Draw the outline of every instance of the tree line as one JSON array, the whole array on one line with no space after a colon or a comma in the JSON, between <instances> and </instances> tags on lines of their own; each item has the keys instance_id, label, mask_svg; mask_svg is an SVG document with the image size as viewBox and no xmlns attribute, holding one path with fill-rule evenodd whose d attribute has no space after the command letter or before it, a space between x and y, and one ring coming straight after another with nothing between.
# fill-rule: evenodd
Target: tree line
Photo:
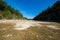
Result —
<instances>
[{"instance_id":1,"label":"tree line","mask_svg":"<svg viewBox=\"0 0 60 40\"><path fill-rule=\"evenodd\" d=\"M13 8L5 2L2 0L0 0L0 19L23 19L23 15L17 10Z\"/></svg>"},{"instance_id":2,"label":"tree line","mask_svg":"<svg viewBox=\"0 0 60 40\"><path fill-rule=\"evenodd\" d=\"M34 18L33 20L43 21L56 22L60 22L60 1L55 2L51 7L49 7L40 13L35 17Z\"/></svg>"}]
</instances>

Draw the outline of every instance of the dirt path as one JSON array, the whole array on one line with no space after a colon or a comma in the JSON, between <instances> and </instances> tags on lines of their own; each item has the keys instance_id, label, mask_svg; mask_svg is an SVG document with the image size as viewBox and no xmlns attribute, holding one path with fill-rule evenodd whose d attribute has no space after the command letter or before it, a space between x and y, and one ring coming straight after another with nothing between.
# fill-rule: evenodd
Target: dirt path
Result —
<instances>
[{"instance_id":1,"label":"dirt path","mask_svg":"<svg viewBox=\"0 0 60 40\"><path fill-rule=\"evenodd\" d=\"M1 23L9 24L7 23L15 24L13 29L16 30L24 30L32 26L34 26L43 27L41 26L45 27L46 25L46 27L54 29L60 29L60 28L57 27L59 26L54 25L49 22L44 22L38 21L28 20L30 21L26 20L0 20L0 24Z\"/></svg>"},{"instance_id":2,"label":"dirt path","mask_svg":"<svg viewBox=\"0 0 60 40\"><path fill-rule=\"evenodd\" d=\"M60 38L60 23L48 22L37 21L29 20L0 20L0 40L59 40Z\"/></svg>"}]
</instances>

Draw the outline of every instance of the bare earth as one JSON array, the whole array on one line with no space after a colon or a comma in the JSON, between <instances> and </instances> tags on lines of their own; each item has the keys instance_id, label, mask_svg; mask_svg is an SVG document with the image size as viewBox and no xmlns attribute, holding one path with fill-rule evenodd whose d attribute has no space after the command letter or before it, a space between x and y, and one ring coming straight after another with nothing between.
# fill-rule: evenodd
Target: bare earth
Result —
<instances>
[{"instance_id":1,"label":"bare earth","mask_svg":"<svg viewBox=\"0 0 60 40\"><path fill-rule=\"evenodd\" d=\"M59 33L60 29L60 23L50 22L44 22L40 21L26 20L0 20L0 40L60 40L60 31Z\"/></svg>"}]
</instances>

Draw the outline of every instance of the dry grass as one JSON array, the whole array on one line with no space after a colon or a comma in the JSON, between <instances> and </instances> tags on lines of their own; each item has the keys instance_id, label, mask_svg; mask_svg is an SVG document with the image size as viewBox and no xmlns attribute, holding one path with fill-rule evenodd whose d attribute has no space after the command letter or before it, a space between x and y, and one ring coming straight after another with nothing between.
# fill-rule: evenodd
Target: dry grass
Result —
<instances>
[{"instance_id":1,"label":"dry grass","mask_svg":"<svg viewBox=\"0 0 60 40\"><path fill-rule=\"evenodd\" d=\"M32 27L26 30L21 31L13 30L8 29L10 30L3 30L5 31L1 30L3 31L0 30L0 40L60 40L60 30L56 30L47 28L40 28L40 29L37 27ZM8 35L13 35L11 36L5 37Z\"/></svg>"},{"instance_id":2,"label":"dry grass","mask_svg":"<svg viewBox=\"0 0 60 40\"><path fill-rule=\"evenodd\" d=\"M60 30L58 29L59 30L55 29L52 29L45 26L48 25L55 25L59 27L60 27L60 24L58 23L51 23L49 24L42 24L43 26L42 27L38 26L37 28L37 26L28 28L29 29L23 30L14 30L12 29L13 25L11 24L0 24L0 29L2 28L6 28L9 27L9 29L4 30L0 30L0 35L0 40L60 40ZM10 27L11 27L11 28L10 29Z\"/></svg>"},{"instance_id":3,"label":"dry grass","mask_svg":"<svg viewBox=\"0 0 60 40\"><path fill-rule=\"evenodd\" d=\"M0 23L0 28L2 28L13 27L14 25L15 24L7 23Z\"/></svg>"}]
</instances>

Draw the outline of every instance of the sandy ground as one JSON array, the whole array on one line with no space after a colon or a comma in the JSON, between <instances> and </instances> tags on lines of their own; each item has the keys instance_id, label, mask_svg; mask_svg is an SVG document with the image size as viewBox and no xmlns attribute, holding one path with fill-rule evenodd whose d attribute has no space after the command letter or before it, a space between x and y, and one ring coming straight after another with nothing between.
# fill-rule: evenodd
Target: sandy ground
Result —
<instances>
[{"instance_id":1,"label":"sandy ground","mask_svg":"<svg viewBox=\"0 0 60 40\"><path fill-rule=\"evenodd\" d=\"M0 23L4 23L7 24L5 23L9 24L7 23L15 24L13 29L16 30L24 30L32 26L40 26L38 27L44 26L41 24L47 24L46 28L47 27L54 29L60 29L60 28L56 27L58 26L52 25L47 25L51 22L43 22L39 21L27 20L0 20ZM4 29L5 29L5 28L4 27Z\"/></svg>"}]
</instances>

